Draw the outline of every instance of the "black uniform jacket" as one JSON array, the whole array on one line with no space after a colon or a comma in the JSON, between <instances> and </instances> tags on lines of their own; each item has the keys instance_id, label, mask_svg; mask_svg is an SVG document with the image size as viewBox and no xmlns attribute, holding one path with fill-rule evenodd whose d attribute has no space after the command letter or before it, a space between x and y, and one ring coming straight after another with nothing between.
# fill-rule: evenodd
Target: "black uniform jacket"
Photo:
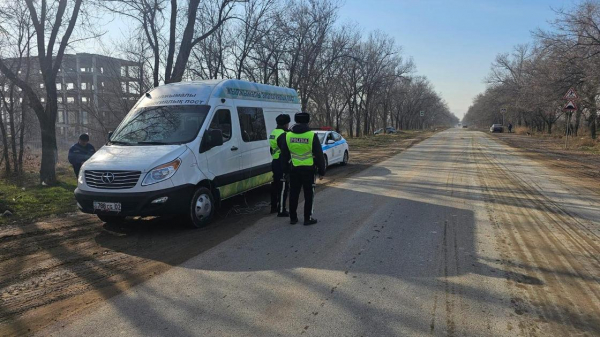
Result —
<instances>
[{"instance_id":1,"label":"black uniform jacket","mask_svg":"<svg viewBox=\"0 0 600 337\"><path fill-rule=\"evenodd\" d=\"M285 134L284 134L277 138L278 145L281 150L280 158L284 173L290 173L290 171L302 170L315 171L315 167L304 166L294 167L291 164L291 157L289 149L287 145ZM325 163L322 148L317 135L315 134L312 145L312 152L316 169L321 176L325 176ZM303 124L296 124L291 128L289 132L297 134L301 134L311 130L310 129L307 124L301 123Z\"/></svg>"}]
</instances>

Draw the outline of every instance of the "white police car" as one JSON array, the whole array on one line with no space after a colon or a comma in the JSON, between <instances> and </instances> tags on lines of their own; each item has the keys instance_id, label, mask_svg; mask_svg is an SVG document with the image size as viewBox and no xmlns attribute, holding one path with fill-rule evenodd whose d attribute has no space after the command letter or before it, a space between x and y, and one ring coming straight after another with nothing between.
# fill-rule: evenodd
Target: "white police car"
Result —
<instances>
[{"instance_id":1,"label":"white police car","mask_svg":"<svg viewBox=\"0 0 600 337\"><path fill-rule=\"evenodd\" d=\"M330 130L313 130L317 135L322 146L323 152L324 154L326 167L334 164L347 165L349 158L349 149L348 144L344 138L338 133L334 131Z\"/></svg>"}]
</instances>

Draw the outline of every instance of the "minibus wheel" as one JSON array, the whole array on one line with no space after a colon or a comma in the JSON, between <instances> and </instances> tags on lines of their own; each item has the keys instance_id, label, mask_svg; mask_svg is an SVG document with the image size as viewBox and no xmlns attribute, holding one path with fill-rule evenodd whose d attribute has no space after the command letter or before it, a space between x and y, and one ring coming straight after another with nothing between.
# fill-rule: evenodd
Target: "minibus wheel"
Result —
<instances>
[{"instance_id":1,"label":"minibus wheel","mask_svg":"<svg viewBox=\"0 0 600 337\"><path fill-rule=\"evenodd\" d=\"M126 217L124 216L109 215L101 214L97 214L97 217L103 222L111 224L119 224L124 222Z\"/></svg>"},{"instance_id":2,"label":"minibus wheel","mask_svg":"<svg viewBox=\"0 0 600 337\"><path fill-rule=\"evenodd\" d=\"M205 227L211 220L214 213L215 204L213 195L210 190L204 187L201 187L196 190L191 200L190 209L189 219L190 218L192 227L197 228Z\"/></svg>"}]
</instances>

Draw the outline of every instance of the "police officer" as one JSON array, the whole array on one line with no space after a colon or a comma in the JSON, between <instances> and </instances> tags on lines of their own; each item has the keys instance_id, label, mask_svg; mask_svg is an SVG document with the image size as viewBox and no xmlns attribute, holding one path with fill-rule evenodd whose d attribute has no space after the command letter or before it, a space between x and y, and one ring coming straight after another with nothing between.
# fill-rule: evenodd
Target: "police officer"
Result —
<instances>
[{"instance_id":1,"label":"police officer","mask_svg":"<svg viewBox=\"0 0 600 337\"><path fill-rule=\"evenodd\" d=\"M280 137L278 144L281 151L280 159L283 166L283 172L287 177L289 174L290 186L290 199L289 203L290 223L295 225L298 221L297 208L300 194L300 190L303 189L305 202L304 209L304 225L312 225L317 223L317 220L312 217L313 209L313 203L316 174L317 170L321 180L325 173L325 163L322 148L317 136L309 129L310 116L308 113L303 112L295 114L295 120L296 124L285 135L285 137Z\"/></svg>"},{"instance_id":2,"label":"police officer","mask_svg":"<svg viewBox=\"0 0 600 337\"><path fill-rule=\"evenodd\" d=\"M280 161L280 156L281 152L278 143L278 139L282 137L284 138L289 126L290 120L290 116L286 114L281 114L276 117L277 128L273 130L269 138L272 158L272 163L273 181L271 185L271 213L278 213L277 217L288 217L289 215L285 207L289 186L288 182L284 178L283 167Z\"/></svg>"}]
</instances>

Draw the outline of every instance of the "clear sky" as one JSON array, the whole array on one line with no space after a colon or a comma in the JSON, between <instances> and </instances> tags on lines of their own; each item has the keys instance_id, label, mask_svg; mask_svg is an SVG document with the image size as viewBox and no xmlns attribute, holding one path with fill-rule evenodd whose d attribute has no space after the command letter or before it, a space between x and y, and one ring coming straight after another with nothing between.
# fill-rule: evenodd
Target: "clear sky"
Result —
<instances>
[{"instance_id":1,"label":"clear sky","mask_svg":"<svg viewBox=\"0 0 600 337\"><path fill-rule=\"evenodd\" d=\"M370 31L379 29L396 38L397 43L402 46L405 55L411 56L416 64L418 74L427 76L432 82L436 89L448 103L452 112L462 119L474 96L485 89L484 80L496 55L502 52L510 52L514 45L532 41L530 32L538 27L549 28L548 21L555 17L553 9L569 8L574 4L574 0L346 0L340 12L340 20L356 22L366 34Z\"/></svg>"},{"instance_id":2,"label":"clear sky","mask_svg":"<svg viewBox=\"0 0 600 337\"><path fill-rule=\"evenodd\" d=\"M380 30L394 37L399 45L403 47L404 55L412 57L417 67L417 74L427 76L441 95L448 103L451 111L461 118L466 112L474 97L485 89L483 81L489 70L491 64L498 53L510 52L514 45L532 42L531 32L539 28L550 28L548 22L556 16L553 9L571 8L578 0L339 0L343 2L339 14L339 24L350 22L356 23L366 36L370 31ZM120 39L127 26L118 19L107 25L109 39Z\"/></svg>"}]
</instances>

